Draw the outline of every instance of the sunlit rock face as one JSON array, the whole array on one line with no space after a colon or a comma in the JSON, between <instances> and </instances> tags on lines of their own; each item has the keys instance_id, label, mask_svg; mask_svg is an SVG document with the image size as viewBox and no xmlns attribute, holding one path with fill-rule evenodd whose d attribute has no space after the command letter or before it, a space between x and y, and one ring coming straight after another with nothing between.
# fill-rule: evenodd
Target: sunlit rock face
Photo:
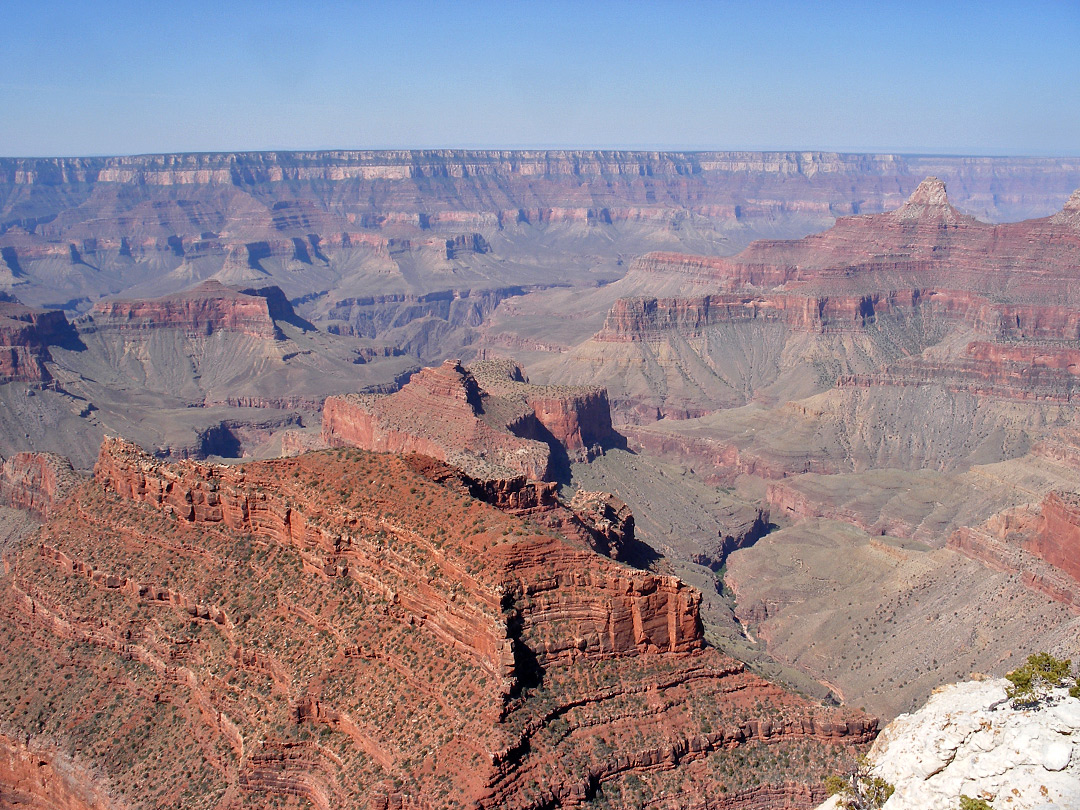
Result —
<instances>
[{"instance_id":1,"label":"sunlit rock face","mask_svg":"<svg viewBox=\"0 0 1080 810\"><path fill-rule=\"evenodd\" d=\"M9 550L0 582L0 707L7 723L0 738L0 797L38 808L117 810L136 804L147 807L530 808L572 807L598 797L623 808L666 794L671 808L807 808L823 798L819 775L841 768L871 742L878 723L861 712L815 705L750 673L743 664L704 644L699 593L676 578L634 569L594 552L573 536L556 533L426 477L412 458L342 448L238 466L162 462L120 439L103 444L93 479L81 484L38 531Z\"/></svg>"},{"instance_id":2,"label":"sunlit rock face","mask_svg":"<svg viewBox=\"0 0 1080 810\"><path fill-rule=\"evenodd\" d=\"M881 732L870 753L874 771L895 786L895 792L883 810L956 810L961 795L985 799L995 808L1056 808L1063 810L1080 807L1080 699L1068 697L1066 689L1055 690L1052 699L1034 708L1015 708L1005 697L1005 679L962 682L941 689L919 711L897 717ZM822 810L836 807L835 799L822 805Z\"/></svg>"}]
</instances>

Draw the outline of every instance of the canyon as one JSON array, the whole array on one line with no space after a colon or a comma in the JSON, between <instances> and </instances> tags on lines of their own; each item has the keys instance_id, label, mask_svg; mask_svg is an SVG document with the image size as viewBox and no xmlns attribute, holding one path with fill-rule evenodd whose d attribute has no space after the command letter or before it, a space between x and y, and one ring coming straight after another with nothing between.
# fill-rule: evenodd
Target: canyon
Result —
<instances>
[{"instance_id":1,"label":"canyon","mask_svg":"<svg viewBox=\"0 0 1080 810\"><path fill-rule=\"evenodd\" d=\"M1037 649L1080 659L1080 420L1074 397L1080 366L1080 162L1053 158L966 158L816 153L489 152L439 151L262 153L0 160L0 608L4 615L0 798L37 807L508 807L611 806L808 808L823 800L822 779L872 742L878 722L919 708L941 684L984 672L999 677Z\"/></svg>"},{"instance_id":2,"label":"canyon","mask_svg":"<svg viewBox=\"0 0 1080 810\"><path fill-rule=\"evenodd\" d=\"M1018 634L1074 656L1077 595L1074 491L1080 486L1074 452L1077 415L1073 397L1080 312L1069 279L1080 262L1080 193L1072 193L1057 214L1017 223L990 225L956 210L939 178L927 178L895 212L841 218L832 229L797 241L761 241L730 258L653 253L638 260L608 294L621 289L598 332L565 353L530 364L530 374L568 384L585 379L606 385L615 418L633 449L691 468L716 485L764 502L781 531L722 557L740 625L782 660L833 686L834 691L888 716L920 704L935 679L999 668L1020 659L1012 643ZM984 632L971 658L958 647L946 657L931 654L942 616L879 641L877 662L855 664L852 638L881 632L881 616L911 615L910 588L951 611L957 630L1013 624L993 601L948 581L961 570L1030 604L1025 630ZM860 555L859 577L830 563L830 546ZM844 619L830 614L840 593L848 597ZM907 670L904 687L894 688L898 673ZM804 562L792 569L786 554Z\"/></svg>"},{"instance_id":3,"label":"canyon","mask_svg":"<svg viewBox=\"0 0 1080 810\"><path fill-rule=\"evenodd\" d=\"M371 340L325 333L299 316L277 286L229 286L210 280L182 292L151 299L109 299L70 321L60 310L36 310L16 304L4 304L15 327L0 334L12 347L8 385L0 386L0 398L6 406L0 414L0 452L32 451L62 453L82 470L91 466L103 435L127 434L164 457L244 456L262 452L276 455L284 433L317 422L326 396L362 390L394 390L418 365L397 348Z\"/></svg>"},{"instance_id":4,"label":"canyon","mask_svg":"<svg viewBox=\"0 0 1080 810\"><path fill-rule=\"evenodd\" d=\"M8 556L2 589L4 712L20 736L5 743L7 783L34 802L63 801L67 807L122 807L130 803L262 806L272 798L286 806L545 807L594 799L629 805L662 792L681 806L711 795L720 807L805 807L823 798L816 776L862 750L876 732L875 721L857 712L815 706L747 672L742 664L703 644L697 593L676 579L630 568L413 472L407 459L344 448L237 466L160 462L130 443L105 440L92 479L79 486L34 537ZM36 759L43 782L27 784L23 774ZM47 779L50 766L66 779Z\"/></svg>"}]
</instances>

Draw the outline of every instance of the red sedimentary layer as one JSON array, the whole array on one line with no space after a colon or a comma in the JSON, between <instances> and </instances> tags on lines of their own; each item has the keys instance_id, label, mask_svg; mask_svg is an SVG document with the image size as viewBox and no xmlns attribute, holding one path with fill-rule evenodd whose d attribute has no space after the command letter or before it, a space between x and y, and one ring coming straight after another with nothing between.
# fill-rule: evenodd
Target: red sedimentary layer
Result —
<instances>
[{"instance_id":1,"label":"red sedimentary layer","mask_svg":"<svg viewBox=\"0 0 1080 810\"><path fill-rule=\"evenodd\" d=\"M93 779L67 758L58 755L55 750L45 745L29 744L24 740L14 740L0 733L0 807L33 810L112 810L116 805L101 794Z\"/></svg>"},{"instance_id":2,"label":"red sedimentary layer","mask_svg":"<svg viewBox=\"0 0 1080 810\"><path fill-rule=\"evenodd\" d=\"M158 462L131 445L106 438L95 471L95 477L126 499L154 504L192 523L221 523L229 529L336 555L341 553L340 539L323 529L302 510L288 506L286 498L258 492L247 482L246 468L208 467L186 462L171 466ZM582 550L575 550L552 539L544 539L534 548L515 548L513 555L502 562L508 572L551 564L566 555L568 577L563 584L573 587L579 583L608 592L606 603L589 601L581 609L590 613L599 608L597 627L605 627L582 650L595 648L605 652L627 652L639 645L674 651L699 648L703 642L697 608L700 596L673 578L640 573L641 580L624 580L613 570L606 573L591 573L571 561L573 557L591 560L602 559ZM495 673L512 676L505 655L509 647L504 639L486 638L472 639L461 633L454 640L477 651ZM459 629L463 626L452 604L428 605L426 611L434 615L445 614L447 627ZM357 565L353 556L346 554L320 566L329 575ZM555 578L528 586L534 594L561 586ZM491 593L475 595L494 608L500 600Z\"/></svg>"},{"instance_id":3,"label":"red sedimentary layer","mask_svg":"<svg viewBox=\"0 0 1080 810\"><path fill-rule=\"evenodd\" d=\"M634 518L628 506L610 493L579 491L569 505L561 501L554 483L527 480L524 475L506 479L475 479L458 469L428 456L412 455L405 458L409 467L429 480L452 487L469 496L490 504L505 512L529 518L567 538L571 538L612 559L623 560L634 545Z\"/></svg>"},{"instance_id":4,"label":"red sedimentary layer","mask_svg":"<svg viewBox=\"0 0 1080 810\"><path fill-rule=\"evenodd\" d=\"M798 292L746 293L722 293L693 297L619 299L611 309L596 339L605 341L626 342L654 339L668 330L690 337L700 336L705 329L720 323L755 322L779 322L797 331L820 333L863 331L879 316L902 314L914 309L945 321L966 325L992 339L1059 340L1076 340L1080 335L1080 312L1059 305L1015 304L998 303L972 292L943 288L923 287L861 293L833 293L826 295L806 295ZM1042 353L1052 353L1052 347L1042 346Z\"/></svg>"},{"instance_id":5,"label":"red sedimentary layer","mask_svg":"<svg viewBox=\"0 0 1080 810\"><path fill-rule=\"evenodd\" d=\"M544 443L514 435L508 425L521 420L521 413L484 420L485 410L480 391L474 379L456 361L448 361L440 367L426 369L414 375L400 391L389 396L355 395L327 398L323 412L323 438L329 446L353 446L378 452L421 453L454 464L471 473L496 471L483 477L498 477L506 471L539 480L547 479L550 450Z\"/></svg>"},{"instance_id":6,"label":"red sedimentary layer","mask_svg":"<svg viewBox=\"0 0 1080 810\"><path fill-rule=\"evenodd\" d=\"M654 252L638 260L632 271L640 276L658 275L695 291L712 288L718 292L684 297L622 299L613 306L596 340L612 342L662 341L669 332L696 339L718 323L781 323L791 331L812 333L871 332L883 319L911 323L916 332L926 332L926 323L965 328L982 336L954 358L908 357L876 373L839 377L840 386L913 385L937 382L982 396L1069 401L1080 369L1080 300L1073 294L1071 281L1080 262L1080 193L1074 195L1057 215L1013 224L990 225L958 213L948 202L942 182L928 177L901 209L883 214L842 218L828 231L796 241L761 241L731 259Z\"/></svg>"},{"instance_id":7,"label":"red sedimentary layer","mask_svg":"<svg viewBox=\"0 0 1080 810\"><path fill-rule=\"evenodd\" d=\"M483 391L489 395L524 404L533 413L543 429L563 447L571 457L585 460L602 451L602 447L616 438L611 422L610 406L606 389L598 386L544 386L531 384L525 380L520 368L511 360L484 360L468 368Z\"/></svg>"},{"instance_id":8,"label":"red sedimentary layer","mask_svg":"<svg viewBox=\"0 0 1080 810\"><path fill-rule=\"evenodd\" d=\"M1026 548L1080 583L1080 498L1075 493L1050 492L1040 506L1041 517L1036 533L1024 544Z\"/></svg>"},{"instance_id":9,"label":"red sedimentary layer","mask_svg":"<svg viewBox=\"0 0 1080 810\"><path fill-rule=\"evenodd\" d=\"M845 375L838 378L837 387L863 387L941 384L951 390L968 392L978 396L1037 401L1070 402L1080 383L1080 349L1076 348L1076 339L1066 345L1049 343L1021 344L1004 344L976 341L969 343L963 356L958 359L935 362L922 358L905 359L886 370L874 375Z\"/></svg>"},{"instance_id":10,"label":"red sedimentary layer","mask_svg":"<svg viewBox=\"0 0 1080 810\"><path fill-rule=\"evenodd\" d=\"M61 337L68 325L63 312L56 310L43 310L27 307L17 303L0 301L0 382L45 382L52 379L44 363L52 359L47 348L50 342Z\"/></svg>"},{"instance_id":11,"label":"red sedimentary layer","mask_svg":"<svg viewBox=\"0 0 1080 810\"><path fill-rule=\"evenodd\" d=\"M11 728L36 727L65 752L75 747L95 773L106 774L117 801L160 807L213 799L219 807L276 797L320 807L553 807L574 805L598 795L623 807L666 793L673 807L807 808L823 797L816 780L872 738L877 724L862 715L815 707L746 672L741 664L703 646L696 592L674 579L624 567L581 546L420 476L400 458L345 449L235 467L161 463L119 440L105 440L95 473L14 556L0 596L0 703ZM31 693L58 710L40 715Z\"/></svg>"},{"instance_id":12,"label":"red sedimentary layer","mask_svg":"<svg viewBox=\"0 0 1080 810\"><path fill-rule=\"evenodd\" d=\"M1006 510L994 516L977 528L962 528L953 533L947 541L950 546L997 569L1021 574L1027 586L1080 610L1080 497L1070 492L1049 492L1038 506L1022 506Z\"/></svg>"},{"instance_id":13,"label":"red sedimentary layer","mask_svg":"<svg viewBox=\"0 0 1080 810\"><path fill-rule=\"evenodd\" d=\"M602 451L600 446L614 437L606 392L602 388L533 386L525 382L515 364L487 360L468 370L452 360L439 367L426 369L414 375L400 391L389 396L355 395L327 398L323 412L323 439L329 446L354 446L381 452L420 453L451 463L477 478L524 477L546 481L551 475L552 442L572 457L585 458Z\"/></svg>"},{"instance_id":14,"label":"red sedimentary layer","mask_svg":"<svg viewBox=\"0 0 1080 810\"><path fill-rule=\"evenodd\" d=\"M229 331L271 340L279 334L271 311L278 297L249 294L227 287L216 281L207 281L188 291L152 300L116 300L97 302L92 313L95 328L127 332L157 329L178 329L192 335L209 335L219 331Z\"/></svg>"},{"instance_id":15,"label":"red sedimentary layer","mask_svg":"<svg viewBox=\"0 0 1080 810\"><path fill-rule=\"evenodd\" d=\"M0 463L0 502L11 507L28 511L42 518L47 517L51 509L65 498L80 481L80 477L75 473L69 460L56 454L32 452L20 452Z\"/></svg>"},{"instance_id":16,"label":"red sedimentary layer","mask_svg":"<svg viewBox=\"0 0 1080 810\"><path fill-rule=\"evenodd\" d=\"M983 293L1002 284L1015 300L1042 303L1059 300L1060 283L1069 279L1080 258L1080 195L1075 193L1058 215L996 226L959 213L948 202L942 181L928 177L901 208L887 213L839 218L832 229L794 241L763 240L755 243L733 258L711 258L669 253L649 253L634 266L642 272L669 274L733 291L746 286L762 288L820 288L822 292L842 293L856 284L881 292L889 290L881 283L888 274L898 273L915 282L915 289L930 285L949 289Z\"/></svg>"}]
</instances>

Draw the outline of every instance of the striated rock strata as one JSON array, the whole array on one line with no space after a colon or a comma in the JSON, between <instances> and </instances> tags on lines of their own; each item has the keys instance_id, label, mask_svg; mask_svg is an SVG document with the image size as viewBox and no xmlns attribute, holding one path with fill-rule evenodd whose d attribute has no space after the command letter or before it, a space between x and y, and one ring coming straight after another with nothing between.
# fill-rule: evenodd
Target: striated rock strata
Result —
<instances>
[{"instance_id":1,"label":"striated rock strata","mask_svg":"<svg viewBox=\"0 0 1080 810\"><path fill-rule=\"evenodd\" d=\"M37 383L48 382L52 377L44 363L52 359L48 349L49 343L66 340L70 334L70 326L62 312L54 310L44 310L27 307L15 302L0 301L0 383L15 381Z\"/></svg>"},{"instance_id":2,"label":"striated rock strata","mask_svg":"<svg viewBox=\"0 0 1080 810\"><path fill-rule=\"evenodd\" d=\"M14 508L28 511L44 519L56 505L64 500L81 479L67 458L51 453L21 452L6 460L0 458L0 503Z\"/></svg>"},{"instance_id":3,"label":"striated rock strata","mask_svg":"<svg viewBox=\"0 0 1080 810\"><path fill-rule=\"evenodd\" d=\"M562 364L639 365L619 385L600 374L611 390L617 411L633 421L651 403L665 414L693 416L756 399L801 398L829 387L910 387L935 384L981 397L1071 402L1080 378L1080 298L1072 282L1080 259L1080 192L1074 193L1057 215L995 226L961 213L949 203L942 180L930 176L895 212L839 218L831 229L796 241L757 241L735 257L720 258L658 252L639 257L619 285L635 294L616 300L597 335ZM650 391L638 390L637 375L648 378Z\"/></svg>"},{"instance_id":4,"label":"striated rock strata","mask_svg":"<svg viewBox=\"0 0 1080 810\"><path fill-rule=\"evenodd\" d=\"M526 383L517 365L507 361L484 361L466 370L458 361L447 361L440 367L426 369L413 376L401 390L389 396L355 395L328 398L323 411L323 441L332 446L353 446L384 452L421 453L453 464L472 476L482 478L511 478L520 474L535 480L550 480L560 459L587 458L602 451L603 444L615 441L605 390L591 387L535 386Z\"/></svg>"},{"instance_id":5,"label":"striated rock strata","mask_svg":"<svg viewBox=\"0 0 1080 810\"><path fill-rule=\"evenodd\" d=\"M228 287L217 281L207 281L184 292L149 300L110 300L99 302L94 306L91 317L95 329L124 332L136 332L155 329L179 329L190 336L209 335L219 331L235 332L257 338L273 339L281 336L274 320L288 320L296 318L292 308L279 288L273 287L244 290Z\"/></svg>"},{"instance_id":6,"label":"striated rock strata","mask_svg":"<svg viewBox=\"0 0 1080 810\"><path fill-rule=\"evenodd\" d=\"M1002 511L977 527L961 527L948 538L949 546L998 570L1022 574L1026 585L1080 611L1080 497L1074 492L1052 491L1039 504L1020 506Z\"/></svg>"},{"instance_id":7,"label":"striated rock strata","mask_svg":"<svg viewBox=\"0 0 1080 810\"><path fill-rule=\"evenodd\" d=\"M0 733L0 806L7 808L25 808L29 810L110 810L122 806L102 791L92 775L69 757L60 754L51 746L38 744L36 740L16 741Z\"/></svg>"},{"instance_id":8,"label":"striated rock strata","mask_svg":"<svg viewBox=\"0 0 1080 810\"><path fill-rule=\"evenodd\" d=\"M874 737L876 725L863 715L814 706L746 672L741 664L703 646L697 593L675 579L629 569L584 547L421 476L398 457L341 449L235 467L161 463L121 440L104 442L94 476L12 555L0 591L0 703L10 728L52 741L62 756L75 750L117 807L255 807L274 802L319 808L560 807L600 798L616 806L635 806L662 794L665 807L806 808L823 797L817 781Z\"/></svg>"},{"instance_id":9,"label":"striated rock strata","mask_svg":"<svg viewBox=\"0 0 1080 810\"><path fill-rule=\"evenodd\" d=\"M481 360L468 368L483 390L490 395L523 405L531 410L542 427L539 433L549 440L554 439L573 460L586 461L601 453L604 447L619 443L621 438L612 428L609 403L606 390L597 386L552 386L531 384L525 379L519 366L511 360Z\"/></svg>"}]
</instances>

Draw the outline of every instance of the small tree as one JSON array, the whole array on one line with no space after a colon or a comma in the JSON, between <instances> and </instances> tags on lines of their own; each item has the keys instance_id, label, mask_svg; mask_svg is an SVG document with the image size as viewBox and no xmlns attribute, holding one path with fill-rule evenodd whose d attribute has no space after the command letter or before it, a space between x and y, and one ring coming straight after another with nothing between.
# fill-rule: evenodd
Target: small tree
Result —
<instances>
[{"instance_id":1,"label":"small tree","mask_svg":"<svg viewBox=\"0 0 1080 810\"><path fill-rule=\"evenodd\" d=\"M1054 688L1066 686L1070 686L1070 695L1080 698L1080 679L1074 679L1071 675L1071 667L1072 663L1070 659L1058 659L1048 653L1042 652L1030 655L1024 665L1006 675L1006 679L1011 683L1006 689L1006 698L1011 700L1014 707L1035 706L1048 697Z\"/></svg>"},{"instance_id":2,"label":"small tree","mask_svg":"<svg viewBox=\"0 0 1080 810\"><path fill-rule=\"evenodd\" d=\"M839 806L845 810L879 810L894 792L895 787L882 778L872 774L870 762L866 756L862 755L856 761L854 766L846 776L830 775L825 782L825 786L830 796L835 795L839 796Z\"/></svg>"}]
</instances>

